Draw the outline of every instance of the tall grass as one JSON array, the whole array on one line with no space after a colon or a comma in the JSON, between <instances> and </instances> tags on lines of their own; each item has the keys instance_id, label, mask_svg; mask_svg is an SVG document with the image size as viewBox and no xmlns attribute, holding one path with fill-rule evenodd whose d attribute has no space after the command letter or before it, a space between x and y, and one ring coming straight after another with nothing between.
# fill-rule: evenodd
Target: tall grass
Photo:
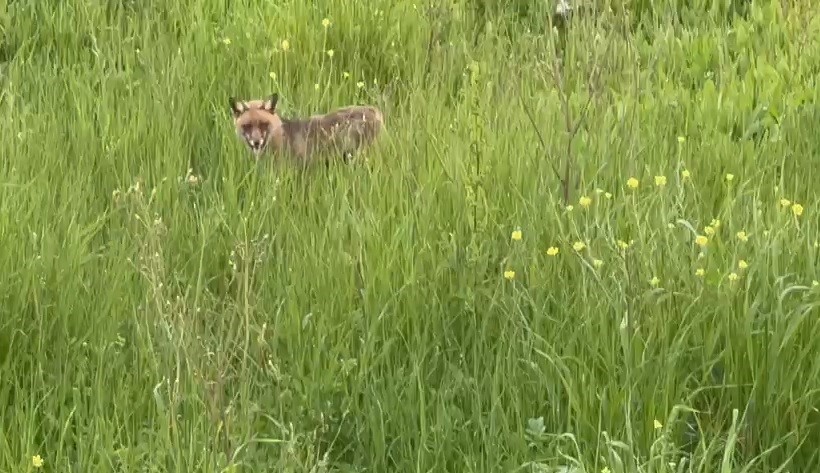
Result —
<instances>
[{"instance_id":1,"label":"tall grass","mask_svg":"<svg viewBox=\"0 0 820 473\"><path fill-rule=\"evenodd\" d=\"M804 6L757 0L744 18L713 10L638 22L623 9L579 18L559 35L546 24L551 4L516 10L474 4L397 1L239 2L195 0L168 2L10 2L2 19L0 162L0 427L0 472L42 469L73 472L382 471L749 472L810 471L819 465L820 341L820 227L818 223L820 19ZM303 172L255 166L232 130L227 97L257 98L277 90L287 116L306 115L350 103L373 103L385 109L388 131L362 164Z\"/></svg>"}]
</instances>

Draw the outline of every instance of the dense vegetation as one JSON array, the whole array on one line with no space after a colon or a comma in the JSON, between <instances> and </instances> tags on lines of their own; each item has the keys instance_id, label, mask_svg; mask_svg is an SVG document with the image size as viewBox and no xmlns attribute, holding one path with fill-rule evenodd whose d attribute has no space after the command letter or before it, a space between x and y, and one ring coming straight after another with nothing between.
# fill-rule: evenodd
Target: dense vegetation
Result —
<instances>
[{"instance_id":1,"label":"dense vegetation","mask_svg":"<svg viewBox=\"0 0 820 473\"><path fill-rule=\"evenodd\" d=\"M323 471L354 472L809 472L820 466L820 260L818 95L820 64L820 16L809 2L676 2L663 9L648 1L595 5L554 26L553 2L364 0L312 1L9 1L0 15L0 264L0 471L124 472ZM308 171L254 165L232 128L227 97L258 98L276 91L285 116L307 115L350 103L373 103L386 111L387 133L359 164Z\"/></svg>"}]
</instances>

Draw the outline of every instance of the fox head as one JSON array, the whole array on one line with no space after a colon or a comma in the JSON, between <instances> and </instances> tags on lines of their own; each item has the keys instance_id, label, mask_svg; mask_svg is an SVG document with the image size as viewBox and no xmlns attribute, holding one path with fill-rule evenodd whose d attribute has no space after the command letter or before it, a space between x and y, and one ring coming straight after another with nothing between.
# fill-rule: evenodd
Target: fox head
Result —
<instances>
[{"instance_id":1,"label":"fox head","mask_svg":"<svg viewBox=\"0 0 820 473\"><path fill-rule=\"evenodd\" d=\"M283 124L275 109L278 101L278 93L273 93L268 99L244 101L231 97L229 101L235 124L237 135L243 139L245 143L254 154L258 158L265 149L272 135Z\"/></svg>"}]
</instances>

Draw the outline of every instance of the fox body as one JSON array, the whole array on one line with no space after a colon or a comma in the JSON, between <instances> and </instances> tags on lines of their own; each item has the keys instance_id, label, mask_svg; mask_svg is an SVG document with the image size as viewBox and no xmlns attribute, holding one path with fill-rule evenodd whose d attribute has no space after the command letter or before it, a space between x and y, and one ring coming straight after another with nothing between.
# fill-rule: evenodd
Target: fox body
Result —
<instances>
[{"instance_id":1,"label":"fox body","mask_svg":"<svg viewBox=\"0 0 820 473\"><path fill-rule=\"evenodd\" d=\"M307 165L320 156L325 158L342 157L346 163L355 152L372 143L379 135L384 125L383 115L378 108L370 106L350 106L337 109L326 114L316 115L301 119L287 119L279 115L276 109L279 95L275 93L266 99L245 101L230 98L230 106L238 135L259 160L266 151L287 155L301 165Z\"/></svg>"}]
</instances>

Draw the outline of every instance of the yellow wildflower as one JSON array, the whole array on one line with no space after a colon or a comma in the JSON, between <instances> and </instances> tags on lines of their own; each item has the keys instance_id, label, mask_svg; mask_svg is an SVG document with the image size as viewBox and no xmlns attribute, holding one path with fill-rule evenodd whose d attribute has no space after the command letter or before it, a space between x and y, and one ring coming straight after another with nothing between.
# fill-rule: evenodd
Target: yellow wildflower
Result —
<instances>
[{"instance_id":1,"label":"yellow wildflower","mask_svg":"<svg viewBox=\"0 0 820 473\"><path fill-rule=\"evenodd\" d=\"M549 256L554 256L558 255L560 249L554 246L552 246L547 249L546 254Z\"/></svg>"},{"instance_id":2,"label":"yellow wildflower","mask_svg":"<svg viewBox=\"0 0 820 473\"><path fill-rule=\"evenodd\" d=\"M785 207L789 207L791 205L791 201L785 198L782 198L780 201L780 205L785 208Z\"/></svg>"},{"instance_id":3,"label":"yellow wildflower","mask_svg":"<svg viewBox=\"0 0 820 473\"><path fill-rule=\"evenodd\" d=\"M630 177L627 182L627 186L632 189L637 189L639 185L639 180L634 177Z\"/></svg>"},{"instance_id":4,"label":"yellow wildflower","mask_svg":"<svg viewBox=\"0 0 820 473\"><path fill-rule=\"evenodd\" d=\"M727 173L725 177L727 182L729 182L733 181L734 177L734 175L730 173Z\"/></svg>"},{"instance_id":5,"label":"yellow wildflower","mask_svg":"<svg viewBox=\"0 0 820 473\"><path fill-rule=\"evenodd\" d=\"M328 28L331 24L330 20L328 18L324 18L322 21L322 25L324 28Z\"/></svg>"},{"instance_id":6,"label":"yellow wildflower","mask_svg":"<svg viewBox=\"0 0 820 473\"><path fill-rule=\"evenodd\" d=\"M522 238L522 231L520 230L514 230L511 235L511 239L514 241L520 241Z\"/></svg>"},{"instance_id":7,"label":"yellow wildflower","mask_svg":"<svg viewBox=\"0 0 820 473\"><path fill-rule=\"evenodd\" d=\"M701 277L703 277L705 274L705 270L702 268L697 268L695 272L696 276Z\"/></svg>"},{"instance_id":8,"label":"yellow wildflower","mask_svg":"<svg viewBox=\"0 0 820 473\"><path fill-rule=\"evenodd\" d=\"M812 287L816 287L820 286L820 281L816 280L813 280L812 283Z\"/></svg>"},{"instance_id":9,"label":"yellow wildflower","mask_svg":"<svg viewBox=\"0 0 820 473\"><path fill-rule=\"evenodd\" d=\"M227 38L223 38L222 43L226 45L230 45L232 41L230 40L232 39L225 37Z\"/></svg>"},{"instance_id":10,"label":"yellow wildflower","mask_svg":"<svg viewBox=\"0 0 820 473\"><path fill-rule=\"evenodd\" d=\"M565 209L567 212L571 212L574 208L574 206L572 205L567 205Z\"/></svg>"},{"instance_id":11,"label":"yellow wildflower","mask_svg":"<svg viewBox=\"0 0 820 473\"><path fill-rule=\"evenodd\" d=\"M40 468L43 466L44 462L40 455L34 455L32 458L32 466L35 468Z\"/></svg>"},{"instance_id":12,"label":"yellow wildflower","mask_svg":"<svg viewBox=\"0 0 820 473\"><path fill-rule=\"evenodd\" d=\"M350 77L350 73L346 71L344 72L343 73L343 77L344 79L348 79Z\"/></svg>"},{"instance_id":13,"label":"yellow wildflower","mask_svg":"<svg viewBox=\"0 0 820 473\"><path fill-rule=\"evenodd\" d=\"M654 287L655 286L656 286L660 283L660 279L656 276L654 276L649 282L650 285Z\"/></svg>"},{"instance_id":14,"label":"yellow wildflower","mask_svg":"<svg viewBox=\"0 0 820 473\"><path fill-rule=\"evenodd\" d=\"M794 203L792 207L792 211L794 215L800 217L803 213L804 209L802 205L798 203Z\"/></svg>"},{"instance_id":15,"label":"yellow wildflower","mask_svg":"<svg viewBox=\"0 0 820 473\"><path fill-rule=\"evenodd\" d=\"M748 268L748 264L744 259L743 261L742 259L738 261L738 268L742 270L746 269Z\"/></svg>"},{"instance_id":16,"label":"yellow wildflower","mask_svg":"<svg viewBox=\"0 0 820 473\"><path fill-rule=\"evenodd\" d=\"M695 240L696 244L702 247L705 247L708 243L708 237L702 235L698 235Z\"/></svg>"},{"instance_id":17,"label":"yellow wildflower","mask_svg":"<svg viewBox=\"0 0 820 473\"><path fill-rule=\"evenodd\" d=\"M603 266L604 262L602 260L598 259L593 259L593 265L595 268L599 268Z\"/></svg>"},{"instance_id":18,"label":"yellow wildflower","mask_svg":"<svg viewBox=\"0 0 820 473\"><path fill-rule=\"evenodd\" d=\"M616 241L617 246L622 250L626 250L630 245L631 244L624 241L619 239L619 240Z\"/></svg>"},{"instance_id":19,"label":"yellow wildflower","mask_svg":"<svg viewBox=\"0 0 820 473\"><path fill-rule=\"evenodd\" d=\"M678 143L682 144L683 143L687 140L686 139L684 136L678 136L677 139Z\"/></svg>"},{"instance_id":20,"label":"yellow wildflower","mask_svg":"<svg viewBox=\"0 0 820 473\"><path fill-rule=\"evenodd\" d=\"M363 81L358 81L356 85L358 87L356 88L362 89L365 85Z\"/></svg>"},{"instance_id":21,"label":"yellow wildflower","mask_svg":"<svg viewBox=\"0 0 820 473\"><path fill-rule=\"evenodd\" d=\"M666 176L655 176L654 180L657 187L662 187L666 185L667 184L667 180Z\"/></svg>"},{"instance_id":22,"label":"yellow wildflower","mask_svg":"<svg viewBox=\"0 0 820 473\"><path fill-rule=\"evenodd\" d=\"M582 196L579 200L579 205L580 205L585 208L589 207L592 203L592 199L587 196Z\"/></svg>"},{"instance_id":23,"label":"yellow wildflower","mask_svg":"<svg viewBox=\"0 0 820 473\"><path fill-rule=\"evenodd\" d=\"M662 424L659 420L655 419L653 423L654 428L657 430L658 430L662 429L663 425Z\"/></svg>"},{"instance_id":24,"label":"yellow wildflower","mask_svg":"<svg viewBox=\"0 0 820 473\"><path fill-rule=\"evenodd\" d=\"M286 39L281 41L281 50L284 52L288 51L290 47L289 41Z\"/></svg>"},{"instance_id":25,"label":"yellow wildflower","mask_svg":"<svg viewBox=\"0 0 820 473\"><path fill-rule=\"evenodd\" d=\"M610 199L612 198L612 194L609 192L605 192L604 196L605 196L606 199Z\"/></svg>"},{"instance_id":26,"label":"yellow wildflower","mask_svg":"<svg viewBox=\"0 0 820 473\"><path fill-rule=\"evenodd\" d=\"M704 233L705 235L710 237L714 235L715 233L715 229L711 226L706 226L704 229Z\"/></svg>"},{"instance_id":27,"label":"yellow wildflower","mask_svg":"<svg viewBox=\"0 0 820 473\"><path fill-rule=\"evenodd\" d=\"M716 229L720 227L721 223L722 222L718 219L712 219L709 225Z\"/></svg>"},{"instance_id":28,"label":"yellow wildflower","mask_svg":"<svg viewBox=\"0 0 820 473\"><path fill-rule=\"evenodd\" d=\"M738 231L736 235L736 236L739 240L743 242L747 242L748 240L748 236L745 231Z\"/></svg>"},{"instance_id":29,"label":"yellow wildflower","mask_svg":"<svg viewBox=\"0 0 820 473\"><path fill-rule=\"evenodd\" d=\"M728 275L728 277L729 281L733 282L737 280L739 276L737 275L738 274L733 272Z\"/></svg>"},{"instance_id":30,"label":"yellow wildflower","mask_svg":"<svg viewBox=\"0 0 820 473\"><path fill-rule=\"evenodd\" d=\"M514 279L515 277L515 271L511 270L506 270L503 275L505 279L510 280Z\"/></svg>"},{"instance_id":31,"label":"yellow wildflower","mask_svg":"<svg viewBox=\"0 0 820 473\"><path fill-rule=\"evenodd\" d=\"M332 49L330 49L326 51L327 56L330 58L332 58L334 55L334 50Z\"/></svg>"},{"instance_id":32,"label":"yellow wildflower","mask_svg":"<svg viewBox=\"0 0 820 473\"><path fill-rule=\"evenodd\" d=\"M681 173L681 175L684 180L690 178L691 176L690 171L686 169L684 169Z\"/></svg>"},{"instance_id":33,"label":"yellow wildflower","mask_svg":"<svg viewBox=\"0 0 820 473\"><path fill-rule=\"evenodd\" d=\"M577 242L573 243L573 249L578 252L579 252L586 248L586 246L584 242L580 241L575 241Z\"/></svg>"}]
</instances>

